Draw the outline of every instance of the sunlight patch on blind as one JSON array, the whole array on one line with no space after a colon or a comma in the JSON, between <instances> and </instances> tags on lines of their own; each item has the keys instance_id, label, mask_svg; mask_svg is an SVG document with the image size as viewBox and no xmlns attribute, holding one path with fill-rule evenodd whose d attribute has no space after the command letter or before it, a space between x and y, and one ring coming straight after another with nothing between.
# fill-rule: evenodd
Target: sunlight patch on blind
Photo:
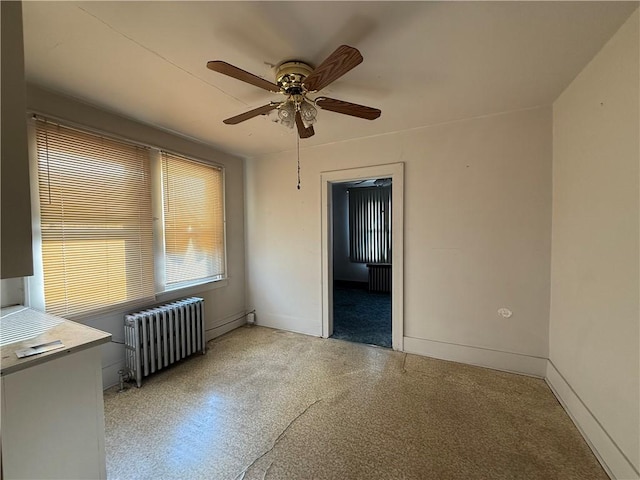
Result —
<instances>
[{"instance_id":1,"label":"sunlight patch on blind","mask_svg":"<svg viewBox=\"0 0 640 480\"><path fill-rule=\"evenodd\" d=\"M149 154L147 149L89 133L38 120L36 124L36 132L46 312L62 316L76 316L83 313L154 296L152 219Z\"/></svg>"},{"instance_id":2,"label":"sunlight patch on blind","mask_svg":"<svg viewBox=\"0 0 640 480\"><path fill-rule=\"evenodd\" d=\"M220 168L193 161L170 153L163 152L162 167L164 196L165 246L166 286L210 278L215 279L224 277L225 273L223 200L223 173Z\"/></svg>"}]
</instances>

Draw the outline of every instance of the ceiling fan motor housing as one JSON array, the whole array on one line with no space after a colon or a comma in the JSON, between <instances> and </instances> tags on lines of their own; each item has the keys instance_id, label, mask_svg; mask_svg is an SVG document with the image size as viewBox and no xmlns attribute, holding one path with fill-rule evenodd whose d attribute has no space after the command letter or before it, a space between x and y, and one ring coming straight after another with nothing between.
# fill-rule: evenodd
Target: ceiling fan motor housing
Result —
<instances>
[{"instance_id":1,"label":"ceiling fan motor housing","mask_svg":"<svg viewBox=\"0 0 640 480\"><path fill-rule=\"evenodd\" d=\"M290 95L300 95L305 91L302 84L307 76L311 74L313 70L311 66L303 62L297 61L289 61L283 63L278 67L276 75L276 80L283 93Z\"/></svg>"}]
</instances>

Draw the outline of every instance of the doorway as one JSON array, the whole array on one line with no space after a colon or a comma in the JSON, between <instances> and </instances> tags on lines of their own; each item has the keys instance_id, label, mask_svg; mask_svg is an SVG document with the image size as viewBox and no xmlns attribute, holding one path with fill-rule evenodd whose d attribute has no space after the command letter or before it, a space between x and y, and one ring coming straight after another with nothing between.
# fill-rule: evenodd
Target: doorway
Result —
<instances>
[{"instance_id":1,"label":"doorway","mask_svg":"<svg viewBox=\"0 0 640 480\"><path fill-rule=\"evenodd\" d=\"M331 183L333 247L333 338L390 348L392 343L391 292L391 202L392 178L373 178L346 182Z\"/></svg>"},{"instance_id":2,"label":"doorway","mask_svg":"<svg viewBox=\"0 0 640 480\"><path fill-rule=\"evenodd\" d=\"M334 209L333 186L362 182L389 179L392 186L390 190L390 232L390 259L387 276L390 272L391 283L389 304L391 321L391 347L395 350L403 351L403 233L404 163L391 164L325 172L321 174L322 192L322 335L326 339L334 334L334 303L341 300L341 292L336 289L334 283ZM368 289L368 268L365 264L359 268L367 272L367 291Z\"/></svg>"}]
</instances>

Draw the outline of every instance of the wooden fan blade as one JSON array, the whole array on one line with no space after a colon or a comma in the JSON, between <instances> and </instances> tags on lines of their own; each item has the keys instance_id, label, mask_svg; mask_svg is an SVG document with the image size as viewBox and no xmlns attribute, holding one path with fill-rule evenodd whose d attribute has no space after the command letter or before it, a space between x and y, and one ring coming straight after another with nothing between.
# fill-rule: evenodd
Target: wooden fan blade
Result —
<instances>
[{"instance_id":1,"label":"wooden fan blade","mask_svg":"<svg viewBox=\"0 0 640 480\"><path fill-rule=\"evenodd\" d=\"M381 114L381 110L374 108L360 105L335 99L324 97L315 100L315 104L324 110L327 110L360 118L371 120L378 118Z\"/></svg>"},{"instance_id":2,"label":"wooden fan blade","mask_svg":"<svg viewBox=\"0 0 640 480\"><path fill-rule=\"evenodd\" d=\"M296 112L295 119L298 132L300 138L305 139L314 136L315 132L311 124L307 129L304 125L300 112Z\"/></svg>"},{"instance_id":3,"label":"wooden fan blade","mask_svg":"<svg viewBox=\"0 0 640 480\"><path fill-rule=\"evenodd\" d=\"M279 105L271 103L254 109L236 116L223 120L223 123L233 125L237 124L257 116L265 114L274 109Z\"/></svg>"},{"instance_id":4,"label":"wooden fan blade","mask_svg":"<svg viewBox=\"0 0 640 480\"><path fill-rule=\"evenodd\" d=\"M279 86L262 78L245 71L223 61L209 61L207 64L207 68L226 75L236 79L253 85L266 90L277 93L280 92Z\"/></svg>"},{"instance_id":5,"label":"wooden fan blade","mask_svg":"<svg viewBox=\"0 0 640 480\"><path fill-rule=\"evenodd\" d=\"M318 91L324 88L337 79L345 74L363 61L363 57L357 49L346 45L343 45L339 47L326 59L304 80L303 84L308 91Z\"/></svg>"}]
</instances>

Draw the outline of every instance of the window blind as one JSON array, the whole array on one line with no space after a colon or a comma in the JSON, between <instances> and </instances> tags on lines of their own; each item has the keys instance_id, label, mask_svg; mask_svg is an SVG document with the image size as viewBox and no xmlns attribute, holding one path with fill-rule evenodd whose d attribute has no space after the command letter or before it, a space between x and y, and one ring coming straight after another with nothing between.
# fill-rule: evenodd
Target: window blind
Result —
<instances>
[{"instance_id":1,"label":"window blind","mask_svg":"<svg viewBox=\"0 0 640 480\"><path fill-rule=\"evenodd\" d=\"M391 263L391 187L361 187L348 189L349 200L350 261L358 263Z\"/></svg>"},{"instance_id":2,"label":"window blind","mask_svg":"<svg viewBox=\"0 0 640 480\"><path fill-rule=\"evenodd\" d=\"M37 120L36 125L39 195L40 200L45 302L47 312L62 316L75 316L121 304L154 298L154 276L152 212L149 155L147 149L47 122Z\"/></svg>"},{"instance_id":3,"label":"window blind","mask_svg":"<svg viewBox=\"0 0 640 480\"><path fill-rule=\"evenodd\" d=\"M164 151L162 155L165 252L165 273L167 286L205 279L219 279L225 276L223 188L223 173L220 168L193 161Z\"/></svg>"}]
</instances>

